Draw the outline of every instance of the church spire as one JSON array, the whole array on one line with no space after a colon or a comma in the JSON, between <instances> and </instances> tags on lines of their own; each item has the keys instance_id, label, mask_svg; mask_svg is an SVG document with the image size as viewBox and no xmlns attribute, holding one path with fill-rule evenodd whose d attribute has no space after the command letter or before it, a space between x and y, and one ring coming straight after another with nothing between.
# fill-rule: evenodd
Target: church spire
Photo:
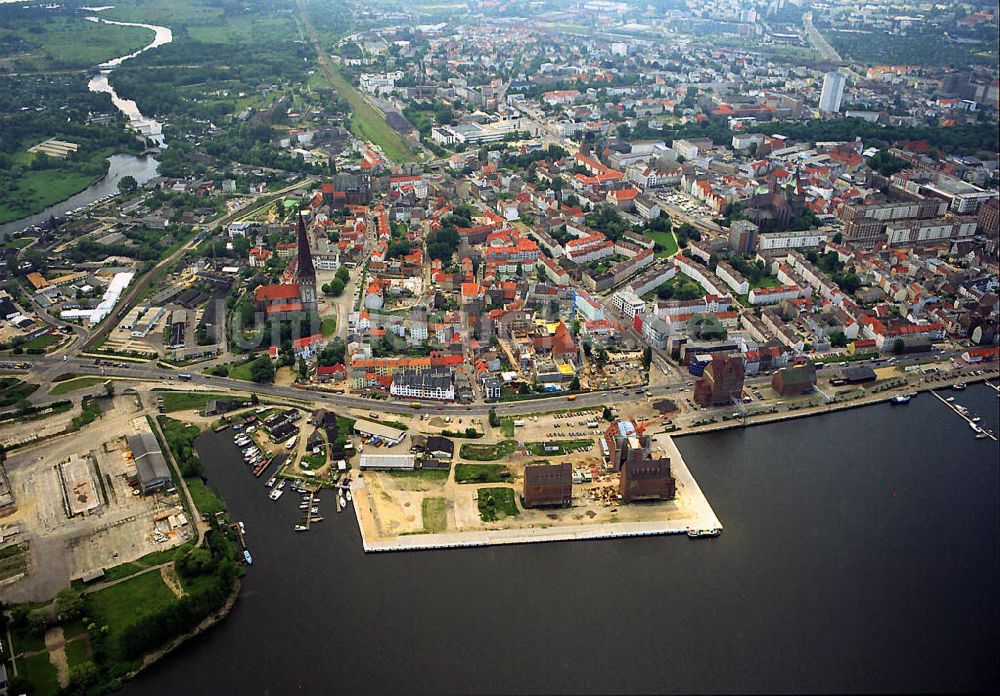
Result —
<instances>
[{"instance_id":1,"label":"church spire","mask_svg":"<svg viewBox=\"0 0 1000 696\"><path fill-rule=\"evenodd\" d=\"M300 282L304 279L309 279L315 282L315 270L309 246L304 219L299 211L297 219L297 256L296 277Z\"/></svg>"}]
</instances>

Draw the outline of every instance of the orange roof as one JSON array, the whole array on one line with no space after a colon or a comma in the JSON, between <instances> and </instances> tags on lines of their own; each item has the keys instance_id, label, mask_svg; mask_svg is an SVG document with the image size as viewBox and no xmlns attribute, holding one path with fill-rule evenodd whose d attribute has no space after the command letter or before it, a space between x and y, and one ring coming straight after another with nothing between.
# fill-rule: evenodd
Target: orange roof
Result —
<instances>
[{"instance_id":1,"label":"orange roof","mask_svg":"<svg viewBox=\"0 0 1000 696\"><path fill-rule=\"evenodd\" d=\"M282 284L278 285L257 286L254 296L256 301L260 302L266 301L298 299L300 296L300 287L296 284Z\"/></svg>"}]
</instances>

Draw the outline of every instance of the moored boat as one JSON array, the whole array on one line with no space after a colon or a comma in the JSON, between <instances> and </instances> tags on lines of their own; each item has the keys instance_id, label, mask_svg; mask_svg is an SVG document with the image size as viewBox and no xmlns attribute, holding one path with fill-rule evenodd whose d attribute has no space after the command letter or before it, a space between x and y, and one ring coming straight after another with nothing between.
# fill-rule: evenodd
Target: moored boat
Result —
<instances>
[{"instance_id":1,"label":"moored boat","mask_svg":"<svg viewBox=\"0 0 1000 696\"><path fill-rule=\"evenodd\" d=\"M892 405L903 405L908 404L911 399L910 395L899 395L892 397L890 401Z\"/></svg>"},{"instance_id":2,"label":"moored boat","mask_svg":"<svg viewBox=\"0 0 1000 696\"><path fill-rule=\"evenodd\" d=\"M276 501L284 492L279 488L274 488L269 495L269 496L272 501Z\"/></svg>"},{"instance_id":3,"label":"moored boat","mask_svg":"<svg viewBox=\"0 0 1000 696\"><path fill-rule=\"evenodd\" d=\"M243 555L244 555L244 559L248 566L253 564L253 560L251 555L249 551L248 550L244 550Z\"/></svg>"}]
</instances>

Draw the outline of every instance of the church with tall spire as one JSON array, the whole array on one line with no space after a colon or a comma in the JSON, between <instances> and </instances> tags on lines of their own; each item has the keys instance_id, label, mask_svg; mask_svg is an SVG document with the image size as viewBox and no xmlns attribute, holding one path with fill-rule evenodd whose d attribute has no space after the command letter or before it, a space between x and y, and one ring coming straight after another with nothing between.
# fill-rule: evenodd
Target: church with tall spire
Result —
<instances>
[{"instance_id":1,"label":"church with tall spire","mask_svg":"<svg viewBox=\"0 0 1000 696\"><path fill-rule=\"evenodd\" d=\"M316 282L316 274L304 220L300 211L297 218L297 258L293 281L300 289L300 297L303 310L309 312L316 312L318 308Z\"/></svg>"}]
</instances>

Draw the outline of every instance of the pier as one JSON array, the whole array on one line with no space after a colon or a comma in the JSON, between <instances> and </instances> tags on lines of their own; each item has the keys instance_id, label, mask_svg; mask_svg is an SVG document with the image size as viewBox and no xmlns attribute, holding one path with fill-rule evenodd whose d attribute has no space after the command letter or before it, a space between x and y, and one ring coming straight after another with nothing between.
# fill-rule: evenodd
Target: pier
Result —
<instances>
[{"instance_id":1,"label":"pier","mask_svg":"<svg viewBox=\"0 0 1000 696\"><path fill-rule=\"evenodd\" d=\"M722 525L689 470L670 436L661 434L654 436L657 445L670 457L672 473L677 484L677 498L648 520L593 523L558 523L500 529L458 529L440 533L397 535L381 535L369 498L370 494L364 477L353 481L351 487L355 512L361 533L364 550L370 552L404 551L563 541L605 539L646 536L681 535L709 531L705 536L714 536L722 531Z\"/></svg>"},{"instance_id":2,"label":"pier","mask_svg":"<svg viewBox=\"0 0 1000 696\"><path fill-rule=\"evenodd\" d=\"M928 390L932 395L956 414L968 422L970 426L974 426L980 429L976 432L981 432L991 439L996 442L998 439L996 435L990 431L981 427L967 414L956 408L956 404L948 401L942 397L934 390Z\"/></svg>"}]
</instances>

